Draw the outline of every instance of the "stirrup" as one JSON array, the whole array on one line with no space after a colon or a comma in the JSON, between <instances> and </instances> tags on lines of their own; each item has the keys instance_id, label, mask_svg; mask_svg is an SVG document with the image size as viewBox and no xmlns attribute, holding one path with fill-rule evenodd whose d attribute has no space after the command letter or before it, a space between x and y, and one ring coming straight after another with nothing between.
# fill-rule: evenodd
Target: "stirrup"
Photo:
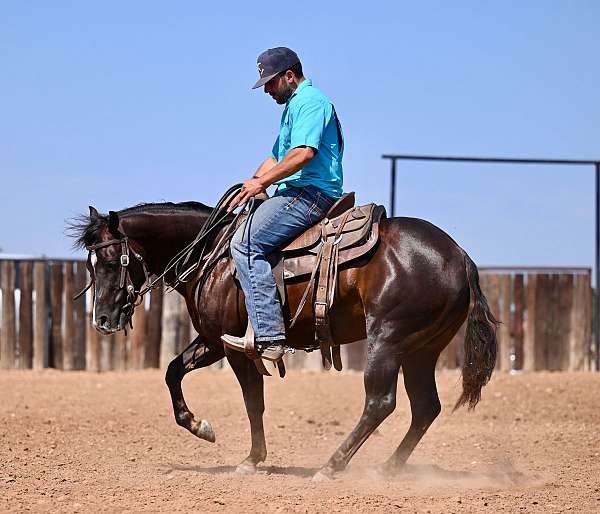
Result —
<instances>
[{"instance_id":1,"label":"stirrup","mask_svg":"<svg viewBox=\"0 0 600 514\"><path fill-rule=\"evenodd\" d=\"M245 352L248 357L253 360L260 358L274 362L280 360L285 352L285 348L283 348L283 352L268 348L268 347L259 352L257 351L254 336L254 331L250 319L248 321L246 332L243 337L234 336L227 334L221 335L221 341L228 347L234 350Z\"/></svg>"},{"instance_id":2,"label":"stirrup","mask_svg":"<svg viewBox=\"0 0 600 514\"><path fill-rule=\"evenodd\" d=\"M285 351L285 347L282 352L268 347L260 351L253 348L251 352L248 351L247 346L247 341L245 337L238 337L225 334L221 337L221 341L228 347L236 351L245 352L253 361L257 358L263 358L263 359L275 362L281 359Z\"/></svg>"},{"instance_id":3,"label":"stirrup","mask_svg":"<svg viewBox=\"0 0 600 514\"><path fill-rule=\"evenodd\" d=\"M285 353L285 347L279 343L275 344L282 349L278 350L268 347L263 349L258 352L258 355L262 358L274 362L280 361L283 357Z\"/></svg>"},{"instance_id":4,"label":"stirrup","mask_svg":"<svg viewBox=\"0 0 600 514\"><path fill-rule=\"evenodd\" d=\"M254 349L254 332L249 318L246 332L243 337L232 336L227 334L221 335L221 340L227 347L237 351L242 351L246 353L247 357L251 359L255 365L258 372L264 376L272 376L266 368L261 358L256 353ZM247 349L251 348L252 352L251 355Z\"/></svg>"}]
</instances>

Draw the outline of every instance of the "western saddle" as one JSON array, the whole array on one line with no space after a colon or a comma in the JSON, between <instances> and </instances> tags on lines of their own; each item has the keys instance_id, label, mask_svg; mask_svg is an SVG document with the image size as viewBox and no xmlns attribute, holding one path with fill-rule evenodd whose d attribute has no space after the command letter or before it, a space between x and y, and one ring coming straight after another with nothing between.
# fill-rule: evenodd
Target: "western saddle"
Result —
<instances>
[{"instance_id":1,"label":"western saddle","mask_svg":"<svg viewBox=\"0 0 600 514\"><path fill-rule=\"evenodd\" d=\"M282 305L286 304L286 293L285 282L292 279L309 277L306 288L291 323L290 328L294 325L315 287L314 300L315 341L321 350L323 366L328 370L333 366L338 371L342 369L339 345L335 345L331 332L329 320L329 313L334 301L337 281L338 267L366 255L379 241L379 221L386 215L385 208L380 205L370 204L355 206L355 193L351 192L344 195L331 207L323 220L308 229L270 258Z\"/></svg>"}]
</instances>

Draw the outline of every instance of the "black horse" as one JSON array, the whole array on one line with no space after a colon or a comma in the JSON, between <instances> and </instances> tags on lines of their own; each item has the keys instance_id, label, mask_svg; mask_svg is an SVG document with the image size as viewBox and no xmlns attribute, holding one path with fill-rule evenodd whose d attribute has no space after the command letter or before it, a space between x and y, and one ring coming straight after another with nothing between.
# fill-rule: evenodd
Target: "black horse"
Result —
<instances>
[{"instance_id":1,"label":"black horse","mask_svg":"<svg viewBox=\"0 0 600 514\"><path fill-rule=\"evenodd\" d=\"M346 467L350 459L384 419L395 410L398 375L401 368L412 411L412 420L408 432L386 464L390 473L400 469L441 410L435 379L437 358L468 316L464 346L463 391L454 408L467 403L472 408L480 401L481 390L491 377L496 357L496 322L480 289L477 268L467 254L442 230L421 219L397 217L380 221L380 241L370 255L355 267L340 269L336 299L330 315L332 332L336 343L343 344L366 339L368 348L364 381L366 397L363 412L356 426L314 478L329 478ZM90 214L74 225L78 245L95 251L87 266L95 278L94 317L97 329L105 333L123 329L124 311L132 309L132 291L138 291L146 279L146 273L159 274L165 270L172 258L195 237L212 212L211 208L195 202L147 204L103 215L90 206ZM215 438L211 425L205 420L198 421L186 406L180 383L184 375L226 357L241 386L250 423L252 444L249 456L237 467L240 472L254 472L267 455L263 426L263 377L244 354L224 348L219 338L223 333L243 335L247 320L242 292L234 279L231 260L223 256L200 284L196 279L176 286L176 291L184 296L192 322L200 336L168 366L166 377L177 423L199 437L211 441ZM288 332L288 344L300 349L315 336L311 312L306 312ZM295 311L306 285L301 282L287 285L287 314ZM127 269L123 267L123 253L132 255ZM175 280L174 272L165 275L166 282Z\"/></svg>"}]
</instances>

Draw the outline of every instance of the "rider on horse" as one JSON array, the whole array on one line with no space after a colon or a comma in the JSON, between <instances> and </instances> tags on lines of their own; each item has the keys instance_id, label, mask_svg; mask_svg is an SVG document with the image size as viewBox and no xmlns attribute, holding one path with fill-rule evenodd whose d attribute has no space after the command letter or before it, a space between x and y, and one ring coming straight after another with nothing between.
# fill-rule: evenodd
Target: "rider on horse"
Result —
<instances>
[{"instance_id":1,"label":"rider on horse","mask_svg":"<svg viewBox=\"0 0 600 514\"><path fill-rule=\"evenodd\" d=\"M270 155L259 167L252 178L244 182L241 192L230 202L230 210L265 191L271 185L278 186L275 194L263 202L238 229L232 238L230 247L239 280L245 295L245 303L258 351L276 360L284 355L286 337L285 326L274 276L267 256L287 243L323 218L329 209L342 194L343 174L342 166L343 138L340 124L331 101L303 75L302 66L296 53L286 47L276 47L258 55L257 64L260 77L252 89L262 87L279 105L285 105L281 120L279 134ZM221 337L226 344L243 349L246 341L244 337L237 337L225 334Z\"/></svg>"}]
</instances>

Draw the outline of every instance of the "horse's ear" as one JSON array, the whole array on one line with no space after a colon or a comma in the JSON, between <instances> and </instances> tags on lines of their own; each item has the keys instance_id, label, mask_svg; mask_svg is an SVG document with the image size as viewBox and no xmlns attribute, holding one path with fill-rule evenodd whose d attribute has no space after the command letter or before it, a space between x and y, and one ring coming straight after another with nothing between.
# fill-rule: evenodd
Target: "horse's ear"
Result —
<instances>
[{"instance_id":1,"label":"horse's ear","mask_svg":"<svg viewBox=\"0 0 600 514\"><path fill-rule=\"evenodd\" d=\"M118 214L114 211L109 211L109 217L108 228L111 233L115 234L118 232L119 224L119 218Z\"/></svg>"},{"instance_id":2,"label":"horse's ear","mask_svg":"<svg viewBox=\"0 0 600 514\"><path fill-rule=\"evenodd\" d=\"M99 214L97 210L92 206L89 206L90 218L91 221L93 222L97 220L99 216Z\"/></svg>"}]
</instances>

